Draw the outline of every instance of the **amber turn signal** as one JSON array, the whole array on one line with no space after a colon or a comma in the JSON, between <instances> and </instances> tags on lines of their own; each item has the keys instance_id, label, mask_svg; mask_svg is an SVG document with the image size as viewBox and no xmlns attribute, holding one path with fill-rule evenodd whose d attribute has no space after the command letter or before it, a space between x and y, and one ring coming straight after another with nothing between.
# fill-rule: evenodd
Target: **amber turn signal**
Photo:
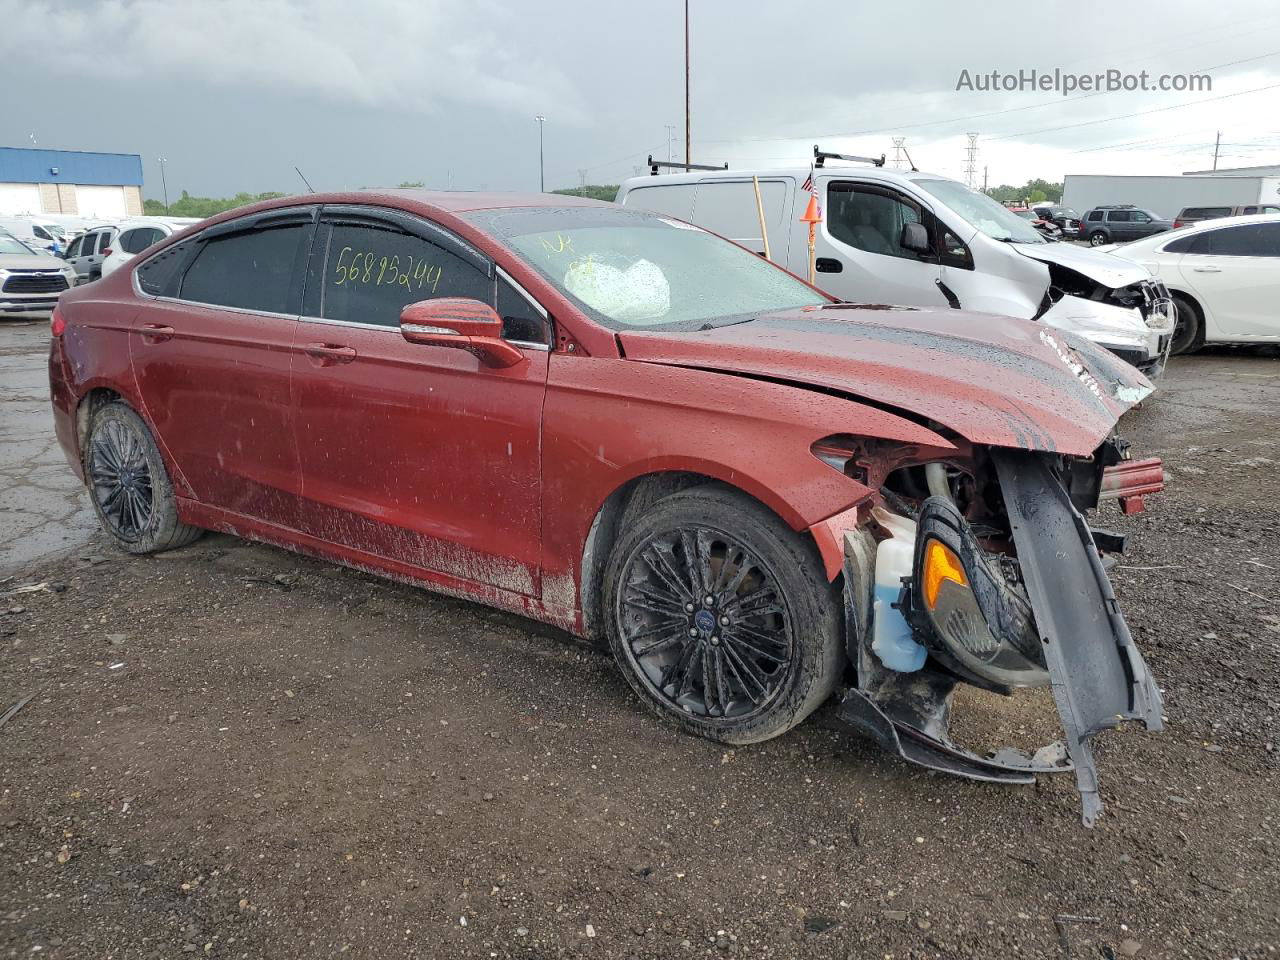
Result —
<instances>
[{"instance_id":1,"label":"amber turn signal","mask_svg":"<svg viewBox=\"0 0 1280 960\"><path fill-rule=\"evenodd\" d=\"M936 610L938 596L942 583L949 580L963 587L968 587L968 580L958 557L950 548L937 540L932 540L926 545L923 578L923 594L927 607L931 612Z\"/></svg>"}]
</instances>

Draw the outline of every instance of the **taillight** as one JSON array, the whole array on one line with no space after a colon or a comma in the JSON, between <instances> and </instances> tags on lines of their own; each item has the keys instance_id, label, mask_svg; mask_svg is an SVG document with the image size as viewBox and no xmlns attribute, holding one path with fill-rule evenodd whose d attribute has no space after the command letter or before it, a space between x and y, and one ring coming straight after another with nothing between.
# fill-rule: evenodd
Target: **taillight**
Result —
<instances>
[{"instance_id":1,"label":"taillight","mask_svg":"<svg viewBox=\"0 0 1280 960\"><path fill-rule=\"evenodd\" d=\"M109 247L101 251L101 252L104 257L111 255L112 251L113 250Z\"/></svg>"},{"instance_id":2,"label":"taillight","mask_svg":"<svg viewBox=\"0 0 1280 960\"><path fill-rule=\"evenodd\" d=\"M60 337L64 333L66 326L66 321L59 309L55 307L52 313L50 330L53 337Z\"/></svg>"},{"instance_id":3,"label":"taillight","mask_svg":"<svg viewBox=\"0 0 1280 960\"><path fill-rule=\"evenodd\" d=\"M1185 225L1184 221L1180 220L1175 220L1173 224L1173 229L1177 229Z\"/></svg>"}]
</instances>

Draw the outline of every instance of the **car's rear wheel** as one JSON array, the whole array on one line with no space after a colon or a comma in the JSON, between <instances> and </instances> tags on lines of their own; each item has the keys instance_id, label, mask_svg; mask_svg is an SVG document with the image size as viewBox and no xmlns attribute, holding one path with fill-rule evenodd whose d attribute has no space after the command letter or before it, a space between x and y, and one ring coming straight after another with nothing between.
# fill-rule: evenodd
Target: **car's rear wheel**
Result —
<instances>
[{"instance_id":1,"label":"car's rear wheel","mask_svg":"<svg viewBox=\"0 0 1280 960\"><path fill-rule=\"evenodd\" d=\"M729 487L708 483L661 499L623 534L612 551L605 572L604 596L610 645L630 685L653 710L685 730L727 744L746 744L774 737L797 725L830 695L845 665L838 591L827 581L817 550L756 501Z\"/></svg>"},{"instance_id":2,"label":"car's rear wheel","mask_svg":"<svg viewBox=\"0 0 1280 960\"><path fill-rule=\"evenodd\" d=\"M1100 246L1106 244L1108 241L1107 235L1101 231L1095 231L1088 235L1088 241L1091 246Z\"/></svg>"},{"instance_id":3,"label":"car's rear wheel","mask_svg":"<svg viewBox=\"0 0 1280 960\"><path fill-rule=\"evenodd\" d=\"M1204 345L1204 335L1203 318L1197 305L1183 294L1173 294L1172 299L1175 312L1175 324L1169 353L1176 355L1194 352Z\"/></svg>"},{"instance_id":4,"label":"car's rear wheel","mask_svg":"<svg viewBox=\"0 0 1280 960\"><path fill-rule=\"evenodd\" d=\"M122 549L132 553L144 554L176 548L190 543L202 533L201 529L184 524L178 519L176 499L162 458L149 429L139 415L124 403L114 402L101 407L94 415L89 428L85 449L85 466L92 503L103 528Z\"/></svg>"}]
</instances>

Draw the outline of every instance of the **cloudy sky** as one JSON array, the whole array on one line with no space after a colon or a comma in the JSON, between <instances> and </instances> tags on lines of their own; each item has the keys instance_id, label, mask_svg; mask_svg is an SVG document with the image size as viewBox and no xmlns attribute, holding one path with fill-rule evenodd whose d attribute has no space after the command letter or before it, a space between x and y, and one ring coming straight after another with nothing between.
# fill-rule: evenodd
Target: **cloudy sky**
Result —
<instances>
[{"instance_id":1,"label":"cloudy sky","mask_svg":"<svg viewBox=\"0 0 1280 960\"><path fill-rule=\"evenodd\" d=\"M683 0L0 0L0 66L6 90L2 144L142 154L147 196L160 198L159 156L166 157L170 195L302 190L295 164L318 190L393 184L408 180L457 189L537 189L539 113L545 115L547 188L617 181L637 173L649 153L665 159L672 124L677 158L684 152ZM917 166L963 179L965 133L980 133L977 165L993 185L1082 173L1174 173L1211 166L1216 131L1222 131L1221 166L1280 162L1280 7L1272 0L1074 0L791 4L736 0L691 0L693 160L774 166L807 161L814 142L842 152L893 154L891 138L902 135ZM1210 75L1213 88L1194 92L1078 93L956 90L960 76L1031 70Z\"/></svg>"}]
</instances>

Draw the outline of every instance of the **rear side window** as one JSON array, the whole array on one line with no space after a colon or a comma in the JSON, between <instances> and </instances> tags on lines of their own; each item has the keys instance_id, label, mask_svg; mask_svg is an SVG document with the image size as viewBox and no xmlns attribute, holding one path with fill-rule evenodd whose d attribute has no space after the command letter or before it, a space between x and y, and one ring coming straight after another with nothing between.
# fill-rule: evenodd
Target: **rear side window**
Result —
<instances>
[{"instance_id":1,"label":"rear side window","mask_svg":"<svg viewBox=\"0 0 1280 960\"><path fill-rule=\"evenodd\" d=\"M147 260L136 269L139 287L146 293L153 296L174 296L177 292L177 283L182 266L196 245L196 240L187 240L166 248Z\"/></svg>"},{"instance_id":2,"label":"rear side window","mask_svg":"<svg viewBox=\"0 0 1280 960\"><path fill-rule=\"evenodd\" d=\"M1186 218L1201 219L1213 219L1230 216L1232 211L1230 207L1216 207L1214 208L1188 208L1183 215Z\"/></svg>"},{"instance_id":3,"label":"rear side window","mask_svg":"<svg viewBox=\"0 0 1280 960\"><path fill-rule=\"evenodd\" d=\"M492 281L475 266L439 246L389 224L334 223L325 232L323 257L313 257L308 286L319 289L319 316L325 319L398 327L401 309L407 304L441 297L463 297L493 303Z\"/></svg>"},{"instance_id":4,"label":"rear side window","mask_svg":"<svg viewBox=\"0 0 1280 960\"><path fill-rule=\"evenodd\" d=\"M290 294L303 239L309 235L309 224L293 223L216 237L204 243L183 277L179 294L182 299L212 305L280 314L290 313Z\"/></svg>"},{"instance_id":5,"label":"rear side window","mask_svg":"<svg viewBox=\"0 0 1280 960\"><path fill-rule=\"evenodd\" d=\"M1258 208L1255 206L1247 206L1243 208L1242 213L1245 215L1250 215L1258 213Z\"/></svg>"},{"instance_id":6,"label":"rear side window","mask_svg":"<svg viewBox=\"0 0 1280 960\"><path fill-rule=\"evenodd\" d=\"M124 231L120 236L120 247L125 253L137 254L162 238L164 234L158 228L145 227Z\"/></svg>"},{"instance_id":7,"label":"rear side window","mask_svg":"<svg viewBox=\"0 0 1280 960\"><path fill-rule=\"evenodd\" d=\"M1103 217L1103 211L1096 210L1089 212L1087 219L1092 222L1102 221Z\"/></svg>"}]
</instances>

